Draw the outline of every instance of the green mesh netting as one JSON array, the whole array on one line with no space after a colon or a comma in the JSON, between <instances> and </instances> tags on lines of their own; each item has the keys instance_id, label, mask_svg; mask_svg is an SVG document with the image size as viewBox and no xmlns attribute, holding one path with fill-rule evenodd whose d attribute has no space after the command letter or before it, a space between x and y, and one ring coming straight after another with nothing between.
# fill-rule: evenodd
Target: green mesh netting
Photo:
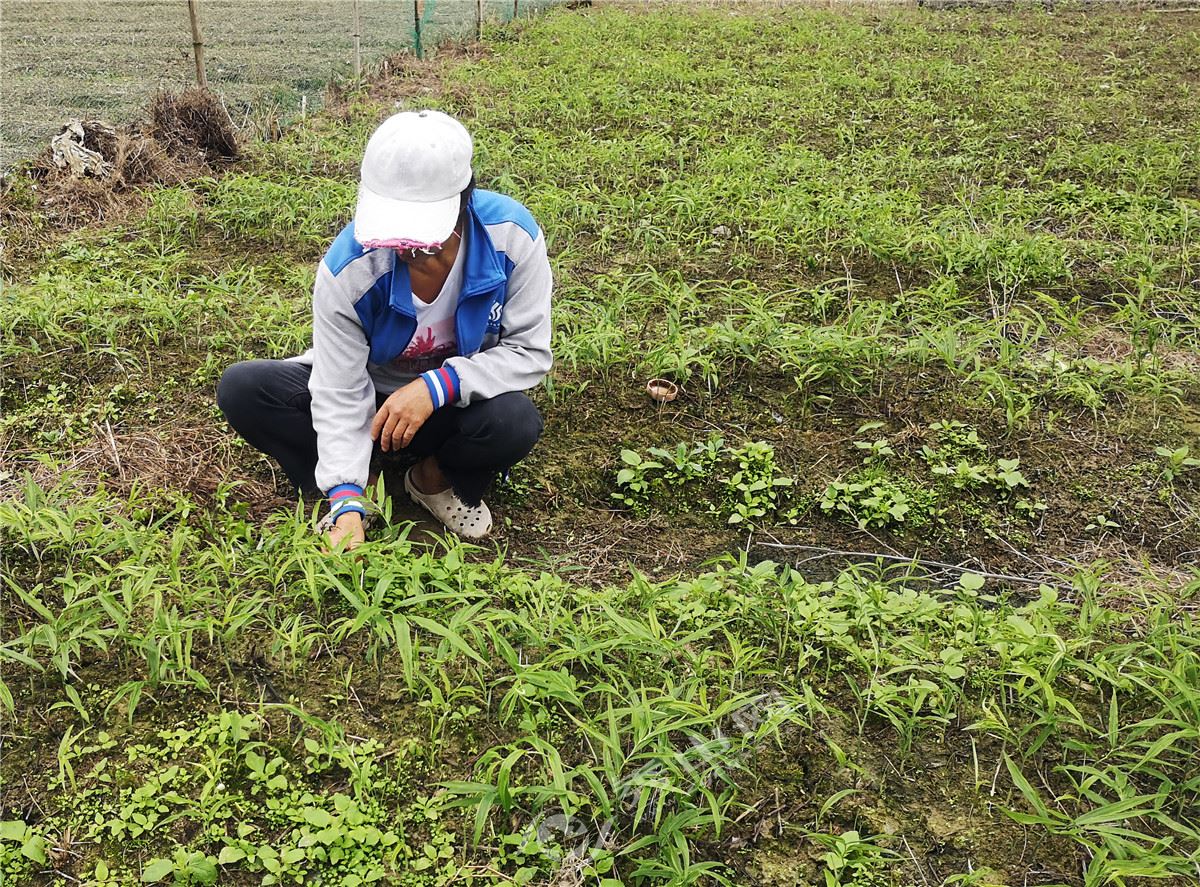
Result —
<instances>
[{"instance_id":1,"label":"green mesh netting","mask_svg":"<svg viewBox=\"0 0 1200 887\"><path fill-rule=\"evenodd\" d=\"M70 117L98 118L117 125L139 117L158 87L178 89L195 82L188 8L182 0L27 0L21 3L4 3L0 23L0 80L5 86L5 114L0 116L0 170L37 153ZM221 94L237 121L256 112L294 114L302 107L316 109L328 81L353 74L354 3L349 0L199 0L208 83ZM477 0L417 0L359 0L361 62L366 69L388 56L418 48L425 55L447 40L474 37L477 25ZM536 14L563 0L482 0L484 21L501 22Z\"/></svg>"},{"instance_id":2,"label":"green mesh netting","mask_svg":"<svg viewBox=\"0 0 1200 887\"><path fill-rule=\"evenodd\" d=\"M531 15L564 0L483 0L482 4L473 0L419 0L415 3L410 0L403 0L412 10L415 25L412 31L410 45L416 48L419 55L426 49L448 39L454 39L474 35L480 19L487 22L508 21L515 17ZM371 3L376 6L389 4Z\"/></svg>"}]
</instances>

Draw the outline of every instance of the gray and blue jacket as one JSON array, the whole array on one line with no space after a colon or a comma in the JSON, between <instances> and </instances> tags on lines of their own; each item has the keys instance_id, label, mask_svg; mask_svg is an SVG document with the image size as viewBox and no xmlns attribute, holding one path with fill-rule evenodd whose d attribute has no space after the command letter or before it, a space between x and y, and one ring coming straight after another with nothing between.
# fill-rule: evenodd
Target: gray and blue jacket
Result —
<instances>
[{"instance_id":1,"label":"gray and blue jacket","mask_svg":"<svg viewBox=\"0 0 1200 887\"><path fill-rule=\"evenodd\" d=\"M400 376L388 365L406 349L416 329L416 314L407 266L389 249L365 249L355 240L352 222L338 235L318 267L313 300L314 322L313 349L295 359L312 365L310 384L313 421L318 439L317 486L332 498L360 495L367 480L372 447L370 429L376 410L376 394L388 394L412 378ZM550 369L552 279L544 236L528 210L510 197L478 189L471 195L462 243L466 253L455 321L458 354L422 376L435 407L458 406L535 386Z\"/></svg>"}]
</instances>

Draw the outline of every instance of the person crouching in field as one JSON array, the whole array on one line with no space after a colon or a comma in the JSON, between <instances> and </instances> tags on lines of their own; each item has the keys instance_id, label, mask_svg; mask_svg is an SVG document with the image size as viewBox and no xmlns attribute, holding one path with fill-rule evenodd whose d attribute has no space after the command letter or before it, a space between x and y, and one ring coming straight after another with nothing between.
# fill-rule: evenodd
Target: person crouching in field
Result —
<instances>
[{"instance_id":1,"label":"person crouching in field","mask_svg":"<svg viewBox=\"0 0 1200 887\"><path fill-rule=\"evenodd\" d=\"M274 458L301 494L327 496L330 511L323 522L331 546L355 547L364 540L365 495L373 452L404 451L419 459L403 478L406 492L450 530L472 540L490 531L493 519L482 498L493 480L529 453L543 430L541 415L523 391L537 384L551 368L550 316L552 281L545 239L529 211L511 197L474 188L471 136L460 123L437 110L396 113L377 128L366 146L354 220L337 236L318 268L313 298L313 348L295 359L245 361L227 368L218 386L217 402L234 429L254 447Z\"/></svg>"}]
</instances>

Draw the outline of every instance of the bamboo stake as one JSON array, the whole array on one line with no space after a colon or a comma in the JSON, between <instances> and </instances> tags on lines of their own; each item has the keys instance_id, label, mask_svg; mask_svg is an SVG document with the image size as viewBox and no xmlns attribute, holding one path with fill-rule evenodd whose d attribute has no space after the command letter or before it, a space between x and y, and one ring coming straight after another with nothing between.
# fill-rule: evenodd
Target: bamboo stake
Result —
<instances>
[{"instance_id":1,"label":"bamboo stake","mask_svg":"<svg viewBox=\"0 0 1200 887\"><path fill-rule=\"evenodd\" d=\"M208 88L204 59L204 43L201 33L198 15L198 0L188 0L188 5L193 41L193 46L197 81L199 86L204 89Z\"/></svg>"},{"instance_id":2,"label":"bamboo stake","mask_svg":"<svg viewBox=\"0 0 1200 887\"><path fill-rule=\"evenodd\" d=\"M483 18L483 0L476 0L476 40L482 40Z\"/></svg>"},{"instance_id":3,"label":"bamboo stake","mask_svg":"<svg viewBox=\"0 0 1200 887\"><path fill-rule=\"evenodd\" d=\"M361 63L361 30L360 7L359 0L353 0L353 15L354 21L353 44L353 67L355 79L360 77L362 72Z\"/></svg>"},{"instance_id":4,"label":"bamboo stake","mask_svg":"<svg viewBox=\"0 0 1200 887\"><path fill-rule=\"evenodd\" d=\"M415 53L418 59L423 59L423 50L421 36L421 25L420 0L413 0L414 30L414 47Z\"/></svg>"},{"instance_id":5,"label":"bamboo stake","mask_svg":"<svg viewBox=\"0 0 1200 887\"><path fill-rule=\"evenodd\" d=\"M513 0L513 10L512 19L515 20L517 19L519 10L518 8L519 4L519 0Z\"/></svg>"}]
</instances>

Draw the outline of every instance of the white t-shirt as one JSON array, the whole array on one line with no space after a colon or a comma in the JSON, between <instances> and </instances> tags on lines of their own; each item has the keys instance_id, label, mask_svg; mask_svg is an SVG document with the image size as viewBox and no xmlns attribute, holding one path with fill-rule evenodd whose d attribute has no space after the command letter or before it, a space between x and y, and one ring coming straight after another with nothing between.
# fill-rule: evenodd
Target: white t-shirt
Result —
<instances>
[{"instance_id":1,"label":"white t-shirt","mask_svg":"<svg viewBox=\"0 0 1200 887\"><path fill-rule=\"evenodd\" d=\"M441 367L446 359L457 354L455 315L462 286L466 248L461 243L453 266L436 298L427 304L413 294L412 300L416 313L416 328L413 337L403 353L374 373L377 390L385 393L413 380L423 372Z\"/></svg>"}]
</instances>

